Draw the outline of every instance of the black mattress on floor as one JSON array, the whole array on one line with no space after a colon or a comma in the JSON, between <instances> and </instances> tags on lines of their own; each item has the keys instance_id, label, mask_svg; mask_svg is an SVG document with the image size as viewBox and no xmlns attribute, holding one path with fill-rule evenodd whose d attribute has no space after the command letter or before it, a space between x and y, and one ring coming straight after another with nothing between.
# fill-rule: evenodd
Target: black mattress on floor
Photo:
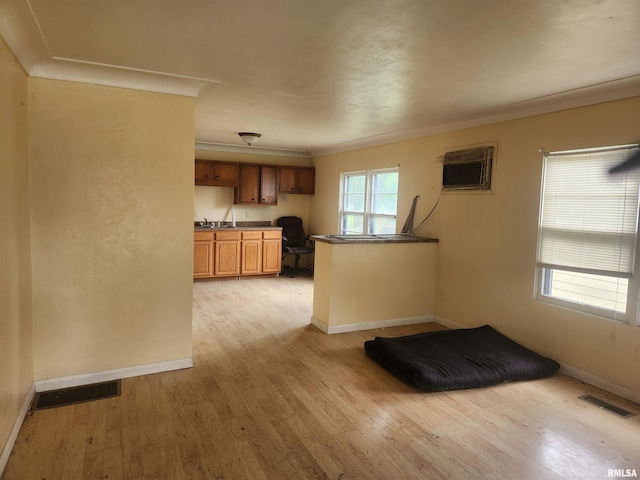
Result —
<instances>
[{"instance_id":1,"label":"black mattress on floor","mask_svg":"<svg viewBox=\"0 0 640 480\"><path fill-rule=\"evenodd\" d=\"M555 361L540 355L516 343L486 324L477 328L435 331L394 338L377 337L364 343L365 352L374 360L398 378L410 385L426 391L443 391L474 388L489 386L509 381L538 379L552 375L559 369L559 364Z\"/></svg>"}]
</instances>

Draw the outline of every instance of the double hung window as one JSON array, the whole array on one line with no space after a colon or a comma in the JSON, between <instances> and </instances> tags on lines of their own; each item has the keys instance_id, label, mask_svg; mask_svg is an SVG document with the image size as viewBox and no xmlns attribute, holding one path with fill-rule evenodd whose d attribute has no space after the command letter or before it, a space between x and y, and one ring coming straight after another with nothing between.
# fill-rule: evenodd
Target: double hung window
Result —
<instances>
[{"instance_id":1,"label":"double hung window","mask_svg":"<svg viewBox=\"0 0 640 480\"><path fill-rule=\"evenodd\" d=\"M394 168L343 173L341 177L340 228L340 234L396 234L396 223L399 169Z\"/></svg>"},{"instance_id":2,"label":"double hung window","mask_svg":"<svg viewBox=\"0 0 640 480\"><path fill-rule=\"evenodd\" d=\"M625 173L610 174L609 170L638 151L637 145L551 153L545 154L538 235L537 270L537 298L542 301L601 316L636 324L637 296L629 294L638 290L637 282L633 278L636 259L640 181L640 170L632 170Z\"/></svg>"}]
</instances>

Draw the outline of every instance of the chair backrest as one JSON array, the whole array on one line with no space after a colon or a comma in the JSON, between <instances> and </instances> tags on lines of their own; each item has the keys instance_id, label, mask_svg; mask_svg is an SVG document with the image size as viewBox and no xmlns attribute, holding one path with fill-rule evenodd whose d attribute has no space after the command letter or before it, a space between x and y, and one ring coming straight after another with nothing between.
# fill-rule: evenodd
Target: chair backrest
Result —
<instances>
[{"instance_id":1,"label":"chair backrest","mask_svg":"<svg viewBox=\"0 0 640 480\"><path fill-rule=\"evenodd\" d=\"M306 236L304 231L302 219L294 216L287 216L281 217L277 220L277 225L283 228L283 237L287 237L286 245L290 247L302 247L306 246L307 242Z\"/></svg>"}]
</instances>

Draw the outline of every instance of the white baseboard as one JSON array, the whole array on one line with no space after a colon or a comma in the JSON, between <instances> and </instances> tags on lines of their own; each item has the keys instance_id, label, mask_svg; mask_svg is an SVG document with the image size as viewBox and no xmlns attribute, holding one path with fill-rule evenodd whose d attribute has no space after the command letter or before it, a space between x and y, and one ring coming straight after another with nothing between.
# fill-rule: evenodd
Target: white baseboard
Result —
<instances>
[{"instance_id":1,"label":"white baseboard","mask_svg":"<svg viewBox=\"0 0 640 480\"><path fill-rule=\"evenodd\" d=\"M29 390L24 403L0 456L0 478L3 473L23 422L32 403L35 393L96 383L131 377L171 371L193 367L193 359L189 357L180 359L112 370L36 381Z\"/></svg>"},{"instance_id":2,"label":"white baseboard","mask_svg":"<svg viewBox=\"0 0 640 480\"><path fill-rule=\"evenodd\" d=\"M91 384L138 376L158 373L188 368L193 367L193 359L190 357L180 359L161 362L105 371L35 381L35 391L40 392Z\"/></svg>"},{"instance_id":3,"label":"white baseboard","mask_svg":"<svg viewBox=\"0 0 640 480\"><path fill-rule=\"evenodd\" d=\"M588 384L618 396L632 401L636 403L640 403L640 393L628 388L596 376L590 373L566 364L560 362L560 372L566 375L584 382ZM440 324L449 328L455 329L462 328L469 328L454 323L441 317L436 317L435 321Z\"/></svg>"},{"instance_id":4,"label":"white baseboard","mask_svg":"<svg viewBox=\"0 0 640 480\"><path fill-rule=\"evenodd\" d=\"M26 396L22 407L15 421L11 432L0 454L0 477L2 477L9 458L27 413L33 401L35 393L34 385L32 384Z\"/></svg>"},{"instance_id":5,"label":"white baseboard","mask_svg":"<svg viewBox=\"0 0 640 480\"><path fill-rule=\"evenodd\" d=\"M448 320L444 318L437 316L435 316L435 321L439 324L451 329L453 329L470 328L455 323Z\"/></svg>"},{"instance_id":6,"label":"white baseboard","mask_svg":"<svg viewBox=\"0 0 640 480\"><path fill-rule=\"evenodd\" d=\"M357 323L333 326L328 326L315 317L311 317L311 323L326 334L331 334L344 333L356 331L367 330L397 326L434 322L434 315L429 315L427 316L422 316L383 320L370 322Z\"/></svg>"},{"instance_id":7,"label":"white baseboard","mask_svg":"<svg viewBox=\"0 0 640 480\"><path fill-rule=\"evenodd\" d=\"M572 366L561 363L560 372L591 385L618 396L640 404L640 392L635 391L625 387L601 378Z\"/></svg>"}]
</instances>

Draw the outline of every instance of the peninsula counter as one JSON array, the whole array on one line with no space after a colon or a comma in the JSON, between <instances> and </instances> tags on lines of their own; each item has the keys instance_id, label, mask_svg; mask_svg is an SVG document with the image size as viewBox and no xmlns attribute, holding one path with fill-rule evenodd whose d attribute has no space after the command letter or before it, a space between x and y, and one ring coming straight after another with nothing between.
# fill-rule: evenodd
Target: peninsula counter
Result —
<instances>
[{"instance_id":1,"label":"peninsula counter","mask_svg":"<svg viewBox=\"0 0 640 480\"><path fill-rule=\"evenodd\" d=\"M313 314L312 323L327 334L433 321L435 308L437 239L402 235L361 235L355 236L322 235L311 237L315 242Z\"/></svg>"}]
</instances>

